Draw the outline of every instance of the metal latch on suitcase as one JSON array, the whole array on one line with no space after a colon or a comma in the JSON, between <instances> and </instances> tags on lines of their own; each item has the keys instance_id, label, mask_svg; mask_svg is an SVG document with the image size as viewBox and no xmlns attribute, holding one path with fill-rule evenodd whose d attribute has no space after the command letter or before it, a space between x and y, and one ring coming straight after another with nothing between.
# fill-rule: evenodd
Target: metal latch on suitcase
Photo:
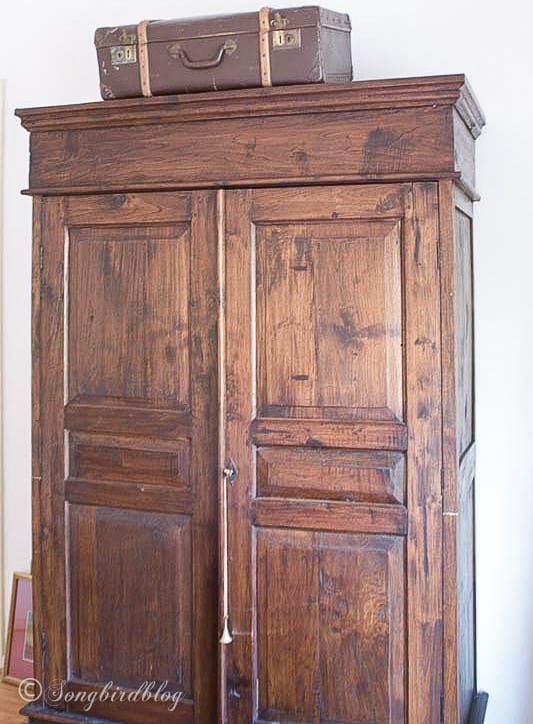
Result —
<instances>
[{"instance_id":1,"label":"metal latch on suitcase","mask_svg":"<svg viewBox=\"0 0 533 724\"><path fill-rule=\"evenodd\" d=\"M281 30L273 31L272 38L273 49L292 49L301 48L301 29L293 29L291 30Z\"/></svg>"}]
</instances>

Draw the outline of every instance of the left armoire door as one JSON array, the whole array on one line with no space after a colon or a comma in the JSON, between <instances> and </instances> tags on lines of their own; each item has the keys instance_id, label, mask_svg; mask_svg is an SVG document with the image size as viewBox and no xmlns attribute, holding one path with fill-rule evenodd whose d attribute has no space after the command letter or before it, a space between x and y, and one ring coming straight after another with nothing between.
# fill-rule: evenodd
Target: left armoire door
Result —
<instances>
[{"instance_id":1,"label":"left armoire door","mask_svg":"<svg viewBox=\"0 0 533 724\"><path fill-rule=\"evenodd\" d=\"M216 192L172 192L35 199L38 262L34 265L34 427L42 432L34 439L38 518L35 549L38 668L50 704L82 713L83 701L65 703L65 692L97 692L110 683L133 691L151 681L154 690L180 695L175 709L163 697L144 704L96 700L90 716L132 722L209 722L216 721L217 681L216 661L218 588L217 567L217 308L217 227ZM59 700L53 701L61 681Z\"/></svg>"}]
</instances>

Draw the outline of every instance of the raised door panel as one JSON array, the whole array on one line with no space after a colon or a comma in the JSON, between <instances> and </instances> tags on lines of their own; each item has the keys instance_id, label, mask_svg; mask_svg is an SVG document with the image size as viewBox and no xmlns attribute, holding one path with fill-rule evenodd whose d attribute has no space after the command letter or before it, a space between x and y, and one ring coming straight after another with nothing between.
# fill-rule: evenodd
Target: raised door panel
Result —
<instances>
[{"instance_id":1,"label":"raised door panel","mask_svg":"<svg viewBox=\"0 0 533 724\"><path fill-rule=\"evenodd\" d=\"M68 384L69 400L88 397L115 400L121 404L134 403L188 410L190 406L189 334L190 254L190 222L183 222L175 225L71 228L69 236L68 277L68 339Z\"/></svg>"},{"instance_id":2,"label":"raised door panel","mask_svg":"<svg viewBox=\"0 0 533 724\"><path fill-rule=\"evenodd\" d=\"M285 531L273 529L257 531L258 572L257 570L258 720L270 721L381 722L401 720L403 715L405 643L404 628L404 539L390 536L344 535L295 530Z\"/></svg>"},{"instance_id":3,"label":"raised door panel","mask_svg":"<svg viewBox=\"0 0 533 724\"><path fill-rule=\"evenodd\" d=\"M334 450L268 447L258 447L256 453L256 472L257 496L264 497L299 498L356 502L395 503L405 503L405 467L403 454L396 452Z\"/></svg>"},{"instance_id":4,"label":"raised door panel","mask_svg":"<svg viewBox=\"0 0 533 724\"><path fill-rule=\"evenodd\" d=\"M257 226L256 242L257 286L258 403L260 416L311 417L349 419L402 419L400 232L399 220L386 221L320 221L301 223L262 223Z\"/></svg>"},{"instance_id":5,"label":"raised door panel","mask_svg":"<svg viewBox=\"0 0 533 724\"><path fill-rule=\"evenodd\" d=\"M123 688L136 689L146 681L148 672L157 685L167 681L171 692L180 692L185 699L192 699L192 598L191 517L186 515L141 512L122 509L72 504L69 508L70 589L72 593L70 608L71 676L77 680L105 684L110 681Z\"/></svg>"},{"instance_id":6,"label":"raised door panel","mask_svg":"<svg viewBox=\"0 0 533 724\"><path fill-rule=\"evenodd\" d=\"M437 722L440 716L441 616L440 589L440 446L439 331L436 186L405 184L228 192L226 206L226 374L225 455L237 465L238 477L229 488L229 609L234 637L223 653L223 706L227 721L366 723Z\"/></svg>"},{"instance_id":7,"label":"raised door panel","mask_svg":"<svg viewBox=\"0 0 533 724\"><path fill-rule=\"evenodd\" d=\"M53 545L46 547L43 559L43 633L46 643L44 680L64 679L72 692L97 692L109 683L131 691L149 681L180 697L173 710L164 701L132 702L97 700L91 713L113 720L187 722L213 721L216 716L216 607L213 603L217 582L217 365L216 194L204 192L103 196L45 200L42 235L41 394L43 449L42 530L53 530ZM82 712L84 703L75 698L58 706ZM66 618L53 618L63 610Z\"/></svg>"}]
</instances>

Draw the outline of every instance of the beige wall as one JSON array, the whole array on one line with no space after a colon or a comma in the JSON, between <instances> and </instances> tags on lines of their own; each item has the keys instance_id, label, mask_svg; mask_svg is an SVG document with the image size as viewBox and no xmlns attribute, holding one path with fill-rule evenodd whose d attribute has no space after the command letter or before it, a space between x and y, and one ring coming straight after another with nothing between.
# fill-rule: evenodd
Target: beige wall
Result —
<instances>
[{"instance_id":1,"label":"beige wall","mask_svg":"<svg viewBox=\"0 0 533 724\"><path fill-rule=\"evenodd\" d=\"M466 71L489 118L487 127L478 144L478 185L484 201L477 208L475 235L478 471L477 482L477 543L479 684L492 694L486 724L533 722L533 613L533 543L530 530L533 507L533 388L531 384L533 311L531 275L533 252L529 171L533 165L530 120L532 112L531 8L527 0L510 0L505 4L482 0L387 0L359 2L352 0L322 0L332 8L351 12L356 78L392 77ZM9 585L13 569L28 569L30 561L30 269L31 201L18 193L27 183L28 137L13 117L14 106L42 105L98 99L97 68L92 43L93 30L99 25L135 22L147 16L158 18L248 10L261 6L249 0L216 1L132 0L93 0L89 2L4 0L2 7L2 42L0 46L0 77L6 78L6 98L3 280L4 446L4 579ZM280 1L277 6L303 3Z\"/></svg>"}]
</instances>

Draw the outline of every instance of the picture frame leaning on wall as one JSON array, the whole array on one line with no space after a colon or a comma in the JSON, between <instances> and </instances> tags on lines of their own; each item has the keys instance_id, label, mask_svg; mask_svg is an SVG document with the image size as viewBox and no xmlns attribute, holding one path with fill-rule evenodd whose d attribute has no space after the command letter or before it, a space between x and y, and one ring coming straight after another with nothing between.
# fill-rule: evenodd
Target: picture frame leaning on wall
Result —
<instances>
[{"instance_id":1,"label":"picture frame leaning on wall","mask_svg":"<svg viewBox=\"0 0 533 724\"><path fill-rule=\"evenodd\" d=\"M4 662L2 681L17 685L23 680L34 676L34 670L32 584L31 574L15 572L13 576L11 600L6 638Z\"/></svg>"}]
</instances>

